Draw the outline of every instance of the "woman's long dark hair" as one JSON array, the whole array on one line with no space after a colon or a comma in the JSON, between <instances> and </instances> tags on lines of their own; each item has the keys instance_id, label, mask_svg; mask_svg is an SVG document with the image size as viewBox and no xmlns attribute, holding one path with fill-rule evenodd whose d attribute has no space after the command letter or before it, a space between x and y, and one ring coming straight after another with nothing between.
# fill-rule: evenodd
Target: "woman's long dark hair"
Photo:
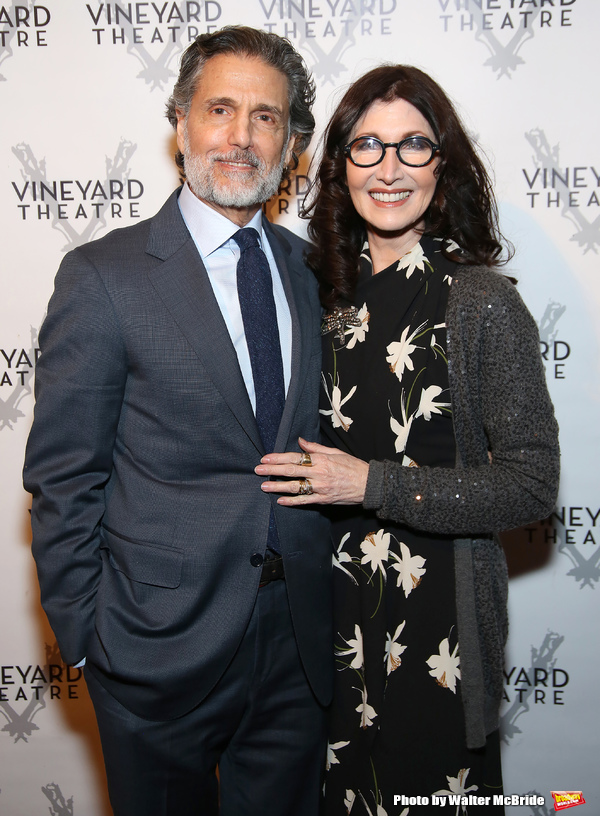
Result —
<instances>
[{"instance_id":1,"label":"woman's long dark hair","mask_svg":"<svg viewBox=\"0 0 600 816\"><path fill-rule=\"evenodd\" d=\"M346 159L343 152L357 123L375 101L390 102L401 98L413 105L427 120L440 147L441 160L436 170L438 178L434 196L425 215L425 233L456 242L463 252L451 256L461 262L497 266L503 263L497 208L489 176L448 97L436 82L423 72L411 66L394 65L378 67L357 80L345 94L324 134L324 148L310 202L304 212L312 218L307 232L315 245L307 259L318 278L322 303L327 309L352 300L359 269L359 256L366 237L365 223L354 208L346 183Z\"/></svg>"}]
</instances>

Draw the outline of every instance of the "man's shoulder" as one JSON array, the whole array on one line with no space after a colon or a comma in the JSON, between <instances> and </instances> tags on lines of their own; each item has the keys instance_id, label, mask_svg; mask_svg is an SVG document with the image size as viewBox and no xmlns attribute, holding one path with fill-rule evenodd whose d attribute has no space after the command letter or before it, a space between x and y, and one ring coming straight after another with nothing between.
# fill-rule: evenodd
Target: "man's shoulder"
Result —
<instances>
[{"instance_id":1,"label":"man's shoulder","mask_svg":"<svg viewBox=\"0 0 600 816\"><path fill-rule=\"evenodd\" d=\"M131 225L114 229L103 236L80 246L76 249L91 259L116 252L122 251L123 247L133 248L139 246L144 246L147 242L150 230L150 225L153 218L148 218L136 224Z\"/></svg>"},{"instance_id":2,"label":"man's shoulder","mask_svg":"<svg viewBox=\"0 0 600 816\"><path fill-rule=\"evenodd\" d=\"M169 233L169 225L173 226L177 225L184 231L186 229L177 204L177 192L168 198L159 211L152 216L137 223L112 230L105 235L95 240L82 245L75 251L84 254L90 261L95 262L116 257L125 257L145 252L153 233Z\"/></svg>"},{"instance_id":3,"label":"man's shoulder","mask_svg":"<svg viewBox=\"0 0 600 816\"><path fill-rule=\"evenodd\" d=\"M309 251L311 247L310 243L295 233L283 226L267 221L268 227L270 227L282 244L291 251L305 253Z\"/></svg>"}]
</instances>

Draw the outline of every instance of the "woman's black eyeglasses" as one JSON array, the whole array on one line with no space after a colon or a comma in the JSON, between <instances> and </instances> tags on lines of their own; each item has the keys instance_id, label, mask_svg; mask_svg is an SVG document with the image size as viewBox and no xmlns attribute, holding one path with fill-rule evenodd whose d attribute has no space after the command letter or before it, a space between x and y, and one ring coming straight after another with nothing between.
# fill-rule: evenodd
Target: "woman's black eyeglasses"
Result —
<instances>
[{"instance_id":1,"label":"woman's black eyeglasses","mask_svg":"<svg viewBox=\"0 0 600 816\"><path fill-rule=\"evenodd\" d=\"M387 148L395 148L399 161L405 165L412 167L421 167L429 164L440 147L425 136L413 136L396 143L385 143L376 137L364 136L355 139L344 147L344 155L355 165L359 167L372 167L383 161Z\"/></svg>"}]
</instances>

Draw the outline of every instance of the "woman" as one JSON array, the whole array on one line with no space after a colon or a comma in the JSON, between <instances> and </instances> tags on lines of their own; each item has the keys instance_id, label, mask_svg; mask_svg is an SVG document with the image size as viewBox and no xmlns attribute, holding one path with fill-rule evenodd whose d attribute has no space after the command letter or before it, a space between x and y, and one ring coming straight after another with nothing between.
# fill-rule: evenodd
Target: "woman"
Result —
<instances>
[{"instance_id":1,"label":"woman","mask_svg":"<svg viewBox=\"0 0 600 816\"><path fill-rule=\"evenodd\" d=\"M327 129L309 230L315 245L310 261L318 277L325 311L322 412L324 446L301 441L303 452L265 455L256 472L275 479L263 482L262 490L284 494L277 500L284 505L332 504L334 544L336 681L326 784L326 813L400 814L408 801L393 796L472 795L491 798L478 803L477 813L494 812L492 796L501 792L498 726L506 620L507 564L495 533L546 517L555 505L559 468L557 428L546 387L536 326L510 281L496 271L502 251L490 181L447 96L429 76L410 66L381 66L351 85Z\"/></svg>"}]
</instances>

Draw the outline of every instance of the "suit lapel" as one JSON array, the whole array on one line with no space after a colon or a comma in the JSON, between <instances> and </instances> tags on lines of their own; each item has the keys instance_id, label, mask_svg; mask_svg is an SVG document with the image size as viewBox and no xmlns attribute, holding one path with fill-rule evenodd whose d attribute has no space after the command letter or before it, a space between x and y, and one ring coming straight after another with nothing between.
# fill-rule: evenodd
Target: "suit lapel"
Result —
<instances>
[{"instance_id":1,"label":"suit lapel","mask_svg":"<svg viewBox=\"0 0 600 816\"><path fill-rule=\"evenodd\" d=\"M162 264L151 269L149 275L152 284L200 360L205 370L242 427L259 451L263 450L255 418L239 366L238 359L207 274L193 240L181 216L177 202L177 194L173 194L152 222L150 235L146 252L163 260Z\"/></svg>"},{"instance_id":2,"label":"suit lapel","mask_svg":"<svg viewBox=\"0 0 600 816\"><path fill-rule=\"evenodd\" d=\"M259 452L264 452L256 421L243 379L235 350L205 269L193 240L182 218L177 201L178 190L168 200L152 221L146 252L164 262L150 270L149 275L152 284L197 355L208 375ZM276 445L277 450L285 450L309 365L311 342L310 333L313 323L306 285L306 268L301 257L294 257L290 245L283 234L275 231L265 217L263 222L282 280L291 315L292 335L291 377Z\"/></svg>"},{"instance_id":3,"label":"suit lapel","mask_svg":"<svg viewBox=\"0 0 600 816\"><path fill-rule=\"evenodd\" d=\"M290 245L283 234L274 230L272 226L265 218L263 222L283 284L290 311L292 326L292 343L291 376L284 411L278 432L276 446L277 450L286 450L288 446L289 436L309 364L310 336L312 321L310 313L310 305L307 294L305 277L307 273L302 258L293 256ZM295 444L296 440L290 442Z\"/></svg>"}]
</instances>

